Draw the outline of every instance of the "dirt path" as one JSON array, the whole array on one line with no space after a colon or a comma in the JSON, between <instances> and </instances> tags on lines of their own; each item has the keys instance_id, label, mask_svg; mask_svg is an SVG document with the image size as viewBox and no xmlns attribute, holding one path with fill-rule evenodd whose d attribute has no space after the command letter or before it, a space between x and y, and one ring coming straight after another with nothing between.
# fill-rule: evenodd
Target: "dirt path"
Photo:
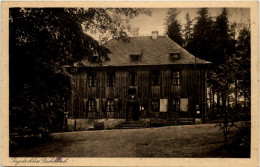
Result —
<instances>
[{"instance_id":1,"label":"dirt path","mask_svg":"<svg viewBox=\"0 0 260 167\"><path fill-rule=\"evenodd\" d=\"M39 145L31 148L21 149L14 153L14 156L33 156L40 157L38 156L59 157L210 157L213 155L207 154L220 147L222 138L221 133L214 124L208 124L206 125L197 125L175 126L156 128L136 129L114 130L90 131L86 131L62 133L54 133L51 141ZM236 131L235 127L232 132Z\"/></svg>"}]
</instances>

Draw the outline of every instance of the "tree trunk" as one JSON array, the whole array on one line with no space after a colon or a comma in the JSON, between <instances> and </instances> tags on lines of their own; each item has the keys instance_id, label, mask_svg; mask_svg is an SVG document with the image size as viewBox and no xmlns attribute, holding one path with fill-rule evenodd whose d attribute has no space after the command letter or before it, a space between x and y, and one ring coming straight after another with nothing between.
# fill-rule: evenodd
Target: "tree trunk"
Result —
<instances>
[{"instance_id":1,"label":"tree trunk","mask_svg":"<svg viewBox=\"0 0 260 167\"><path fill-rule=\"evenodd\" d=\"M217 93L217 105L216 103L217 107L217 113L221 112L220 111L220 95L221 94Z\"/></svg>"},{"instance_id":2,"label":"tree trunk","mask_svg":"<svg viewBox=\"0 0 260 167\"><path fill-rule=\"evenodd\" d=\"M225 93L221 93L222 103L222 113L225 114L226 112L226 94Z\"/></svg>"},{"instance_id":3,"label":"tree trunk","mask_svg":"<svg viewBox=\"0 0 260 167\"><path fill-rule=\"evenodd\" d=\"M209 96L210 100L209 98L210 106L210 117L211 121L214 115L214 113L212 111L212 86L208 87L210 88L209 91Z\"/></svg>"},{"instance_id":4,"label":"tree trunk","mask_svg":"<svg viewBox=\"0 0 260 167\"><path fill-rule=\"evenodd\" d=\"M227 101L226 93L221 92L223 93L221 93L222 103L222 112L221 114L223 118L224 134L224 141L225 147L227 143L228 127L228 117L226 107L226 99Z\"/></svg>"},{"instance_id":5,"label":"tree trunk","mask_svg":"<svg viewBox=\"0 0 260 167\"><path fill-rule=\"evenodd\" d=\"M235 80L235 108L237 108L237 99L238 95L237 90L237 80Z\"/></svg>"}]
</instances>

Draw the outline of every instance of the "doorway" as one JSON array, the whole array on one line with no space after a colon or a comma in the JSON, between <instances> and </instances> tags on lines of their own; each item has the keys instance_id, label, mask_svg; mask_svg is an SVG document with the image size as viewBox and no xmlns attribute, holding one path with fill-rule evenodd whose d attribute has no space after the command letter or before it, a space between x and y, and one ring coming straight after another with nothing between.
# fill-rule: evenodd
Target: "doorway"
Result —
<instances>
[{"instance_id":1,"label":"doorway","mask_svg":"<svg viewBox=\"0 0 260 167\"><path fill-rule=\"evenodd\" d=\"M131 120L138 121L139 119L139 112L138 103L128 103L127 106L127 120Z\"/></svg>"}]
</instances>

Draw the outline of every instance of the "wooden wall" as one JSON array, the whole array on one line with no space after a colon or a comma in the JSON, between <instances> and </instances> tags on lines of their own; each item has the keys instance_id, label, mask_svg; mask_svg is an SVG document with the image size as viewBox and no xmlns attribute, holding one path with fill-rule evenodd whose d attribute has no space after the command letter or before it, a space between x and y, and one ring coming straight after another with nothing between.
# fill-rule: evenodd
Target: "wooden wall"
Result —
<instances>
[{"instance_id":1,"label":"wooden wall","mask_svg":"<svg viewBox=\"0 0 260 167\"><path fill-rule=\"evenodd\" d=\"M128 67L114 67L86 68L79 68L77 73L74 77L73 92L71 98L68 102L69 117L72 118L76 117L79 118L126 118L128 91L130 83L129 76L129 71L135 71L137 75L136 84L136 95L138 98L138 103L139 105L143 104L145 107L145 111L139 111L139 115L144 118L155 117L165 117L172 116L171 109L171 105L170 101L172 97L188 98L188 112L181 114L181 117L196 117L196 104L198 104L202 113L201 117L204 117L206 110L206 93L207 71L204 66L184 65L172 66ZM168 113L156 113L151 111L151 105L152 99L168 99ZM180 71L180 86L173 86L171 83L171 77L172 71L177 69ZM90 98L96 99L97 111L93 113L86 112L86 104ZM151 80L152 70L160 70L160 82L159 86L153 86ZM115 72L115 82L114 87L107 87L107 72ZM87 74L92 71L96 72L96 87L90 87ZM107 99L114 99L114 112L106 112L106 103ZM195 67L196 69L196 75L195 72Z\"/></svg>"}]
</instances>

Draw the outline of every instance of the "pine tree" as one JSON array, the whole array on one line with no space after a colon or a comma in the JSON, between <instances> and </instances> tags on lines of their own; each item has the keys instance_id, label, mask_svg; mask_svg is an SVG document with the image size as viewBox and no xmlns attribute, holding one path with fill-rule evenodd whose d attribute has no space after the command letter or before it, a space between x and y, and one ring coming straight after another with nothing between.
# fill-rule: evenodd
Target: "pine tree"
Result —
<instances>
[{"instance_id":1,"label":"pine tree","mask_svg":"<svg viewBox=\"0 0 260 167\"><path fill-rule=\"evenodd\" d=\"M193 37L191 41L190 48L190 52L196 56L205 60L211 61L212 47L212 39L211 39L213 27L213 21L209 14L208 9L206 8L201 8L197 13L200 16L196 17L196 21L197 20L195 25L194 26Z\"/></svg>"},{"instance_id":2,"label":"pine tree","mask_svg":"<svg viewBox=\"0 0 260 167\"><path fill-rule=\"evenodd\" d=\"M247 113L248 118L250 118L250 114L249 116L250 111L251 87L250 67L251 53L250 31L250 27L246 27L246 26L240 31L237 44L237 57L239 61L238 62L237 78L238 82L238 89L240 90L240 94L244 97L244 104L245 114Z\"/></svg>"},{"instance_id":3,"label":"pine tree","mask_svg":"<svg viewBox=\"0 0 260 167\"><path fill-rule=\"evenodd\" d=\"M190 49L190 44L192 37L193 33L192 22L193 22L190 17L189 13L187 13L185 17L186 21L186 23L184 27L184 42L183 46L188 50Z\"/></svg>"},{"instance_id":4,"label":"pine tree","mask_svg":"<svg viewBox=\"0 0 260 167\"><path fill-rule=\"evenodd\" d=\"M233 127L236 120L236 113L230 106L230 97L234 92L233 88L235 84L236 80L237 66L237 60L235 56L235 49L234 40L230 35L232 31L229 24L228 20L228 16L227 9L224 8L219 16L218 15L214 24L214 32L212 37L214 37L214 46L212 49L214 52L212 60L214 64L211 70L211 76L209 81L212 85L213 89L220 95L222 103L221 110L219 113L219 118L220 122L219 123L220 129L223 133L224 139L224 143L227 144L227 138L231 128Z\"/></svg>"},{"instance_id":5,"label":"pine tree","mask_svg":"<svg viewBox=\"0 0 260 167\"><path fill-rule=\"evenodd\" d=\"M177 17L180 12L179 10L178 12L178 10L174 8L175 9L170 9L167 14L166 21L166 33L168 36L168 37L181 46L183 45L183 40L181 32L181 29L182 27L180 23L177 19Z\"/></svg>"}]
</instances>

